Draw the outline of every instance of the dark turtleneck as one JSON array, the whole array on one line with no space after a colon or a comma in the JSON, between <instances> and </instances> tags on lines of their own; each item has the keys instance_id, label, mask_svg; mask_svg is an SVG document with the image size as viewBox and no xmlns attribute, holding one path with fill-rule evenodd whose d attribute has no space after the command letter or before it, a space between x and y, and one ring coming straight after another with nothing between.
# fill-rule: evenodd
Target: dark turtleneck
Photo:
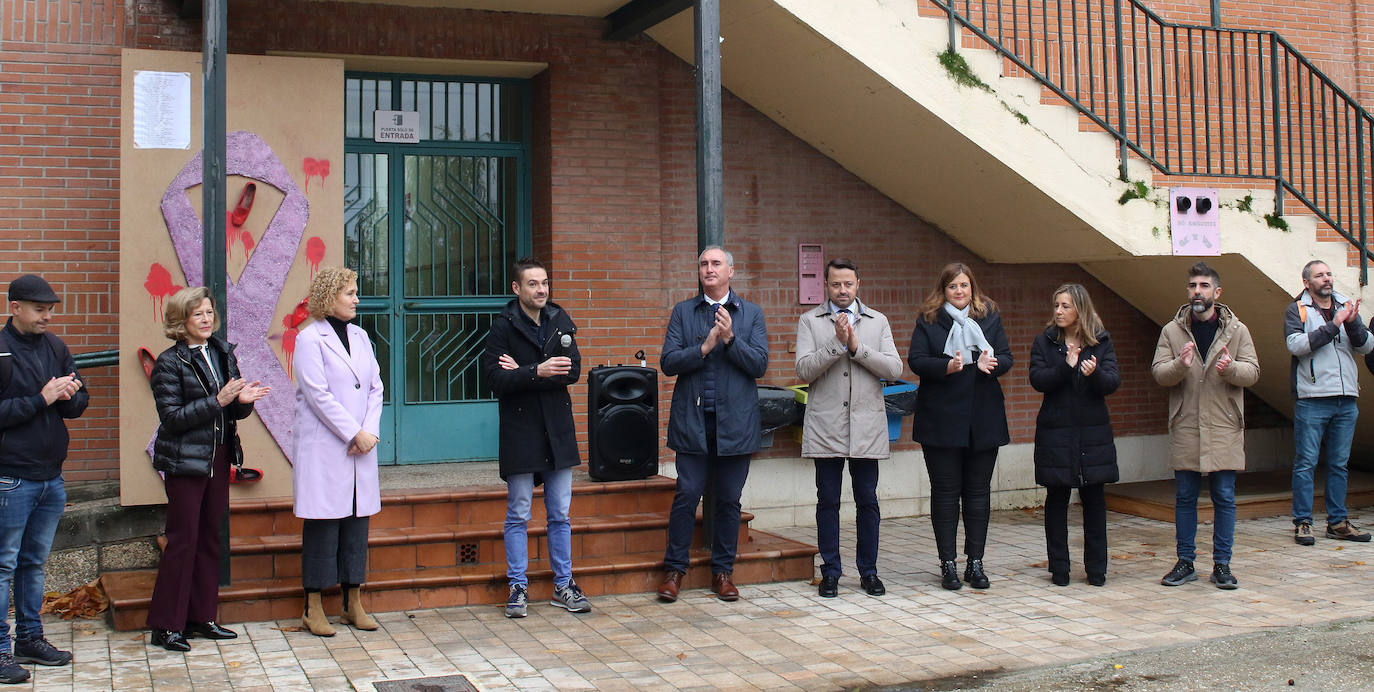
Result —
<instances>
[{"instance_id":1,"label":"dark turtleneck","mask_svg":"<svg viewBox=\"0 0 1374 692\"><path fill-rule=\"evenodd\" d=\"M341 320L331 315L327 315L326 319L340 339L346 351L351 355L351 351L349 342L349 338L347 334L347 322Z\"/></svg>"}]
</instances>

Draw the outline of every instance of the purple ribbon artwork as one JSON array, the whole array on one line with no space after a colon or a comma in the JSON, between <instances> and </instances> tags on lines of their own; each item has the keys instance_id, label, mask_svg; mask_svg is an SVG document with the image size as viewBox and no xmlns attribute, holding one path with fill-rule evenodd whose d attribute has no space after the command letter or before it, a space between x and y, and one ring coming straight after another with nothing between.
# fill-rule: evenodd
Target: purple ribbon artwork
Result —
<instances>
[{"instance_id":1,"label":"purple ribbon artwork","mask_svg":"<svg viewBox=\"0 0 1374 692\"><path fill-rule=\"evenodd\" d=\"M271 394L255 403L256 412L289 462L293 454L292 435L294 385L269 343L268 332L288 274L298 252L310 212L306 197L265 141L251 132L239 131L227 135L226 175L239 175L275 187L285 195L237 281L228 276L227 288L228 338L237 345L236 353L243 376L250 381L258 380L272 388ZM198 153L169 185L160 205L188 286L202 285L203 238L202 223L185 192L203 181L202 153ZM147 450L152 456L151 440Z\"/></svg>"}]
</instances>

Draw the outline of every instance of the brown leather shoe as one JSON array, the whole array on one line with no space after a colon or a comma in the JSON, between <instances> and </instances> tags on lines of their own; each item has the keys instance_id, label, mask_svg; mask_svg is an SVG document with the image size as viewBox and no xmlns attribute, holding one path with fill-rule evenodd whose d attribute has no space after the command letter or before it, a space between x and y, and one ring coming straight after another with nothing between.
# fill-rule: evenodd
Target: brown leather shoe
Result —
<instances>
[{"instance_id":1,"label":"brown leather shoe","mask_svg":"<svg viewBox=\"0 0 1374 692\"><path fill-rule=\"evenodd\" d=\"M660 600L666 602L675 602L678 598L681 583L684 573L676 570L667 570L657 591L657 595Z\"/></svg>"},{"instance_id":2,"label":"brown leather shoe","mask_svg":"<svg viewBox=\"0 0 1374 692\"><path fill-rule=\"evenodd\" d=\"M739 592L732 582L731 574L727 573L718 573L713 575L712 584L712 590L720 600L730 602L739 600Z\"/></svg>"}]
</instances>

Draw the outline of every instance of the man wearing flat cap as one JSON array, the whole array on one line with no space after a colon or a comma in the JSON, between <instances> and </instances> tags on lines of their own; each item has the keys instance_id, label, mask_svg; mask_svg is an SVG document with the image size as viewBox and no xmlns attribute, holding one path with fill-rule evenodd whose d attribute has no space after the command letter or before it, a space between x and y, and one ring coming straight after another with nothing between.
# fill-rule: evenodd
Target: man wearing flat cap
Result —
<instances>
[{"instance_id":1,"label":"man wearing flat cap","mask_svg":"<svg viewBox=\"0 0 1374 692\"><path fill-rule=\"evenodd\" d=\"M47 329L59 297L42 277L28 274L14 279L7 288L10 317L0 333L0 684L23 683L31 675L20 663L60 666L71 663L72 653L57 649L45 639L40 613L44 592L44 568L66 500L61 468L67 455L68 435L64 419L78 418L88 406L88 397L68 347ZM8 620L12 586L15 617L15 641L11 644Z\"/></svg>"}]
</instances>

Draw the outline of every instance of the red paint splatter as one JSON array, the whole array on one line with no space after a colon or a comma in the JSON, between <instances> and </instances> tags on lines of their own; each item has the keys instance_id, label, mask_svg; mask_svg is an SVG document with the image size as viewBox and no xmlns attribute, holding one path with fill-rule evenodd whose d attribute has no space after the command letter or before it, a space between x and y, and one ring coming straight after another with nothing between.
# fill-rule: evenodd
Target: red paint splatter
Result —
<instances>
[{"instance_id":1,"label":"red paint splatter","mask_svg":"<svg viewBox=\"0 0 1374 692\"><path fill-rule=\"evenodd\" d=\"M303 169L305 176L305 191L308 192L308 188L311 177L319 176L322 185L324 181L328 176L330 172L330 161L327 159L317 159L309 157L305 157L303 161Z\"/></svg>"},{"instance_id":2,"label":"red paint splatter","mask_svg":"<svg viewBox=\"0 0 1374 692\"><path fill-rule=\"evenodd\" d=\"M317 236L311 236L306 243L306 257L311 266L310 277L313 281L313 277L325 255L326 246L323 240Z\"/></svg>"},{"instance_id":3,"label":"red paint splatter","mask_svg":"<svg viewBox=\"0 0 1374 692\"><path fill-rule=\"evenodd\" d=\"M245 230L240 234L240 239L245 251L245 255L250 255L255 245L255 241L250 231Z\"/></svg>"},{"instance_id":4,"label":"red paint splatter","mask_svg":"<svg viewBox=\"0 0 1374 692\"><path fill-rule=\"evenodd\" d=\"M282 322L285 329L282 336L282 346L286 359L287 375L293 377L293 361L294 349L298 332L298 327L309 317L308 298L300 301L291 312L283 317Z\"/></svg>"},{"instance_id":5,"label":"red paint splatter","mask_svg":"<svg viewBox=\"0 0 1374 692\"><path fill-rule=\"evenodd\" d=\"M162 321L162 304L165 297L174 294L180 287L172 285L170 272L159 263L154 262L151 266L144 285L153 303L155 321Z\"/></svg>"}]
</instances>

